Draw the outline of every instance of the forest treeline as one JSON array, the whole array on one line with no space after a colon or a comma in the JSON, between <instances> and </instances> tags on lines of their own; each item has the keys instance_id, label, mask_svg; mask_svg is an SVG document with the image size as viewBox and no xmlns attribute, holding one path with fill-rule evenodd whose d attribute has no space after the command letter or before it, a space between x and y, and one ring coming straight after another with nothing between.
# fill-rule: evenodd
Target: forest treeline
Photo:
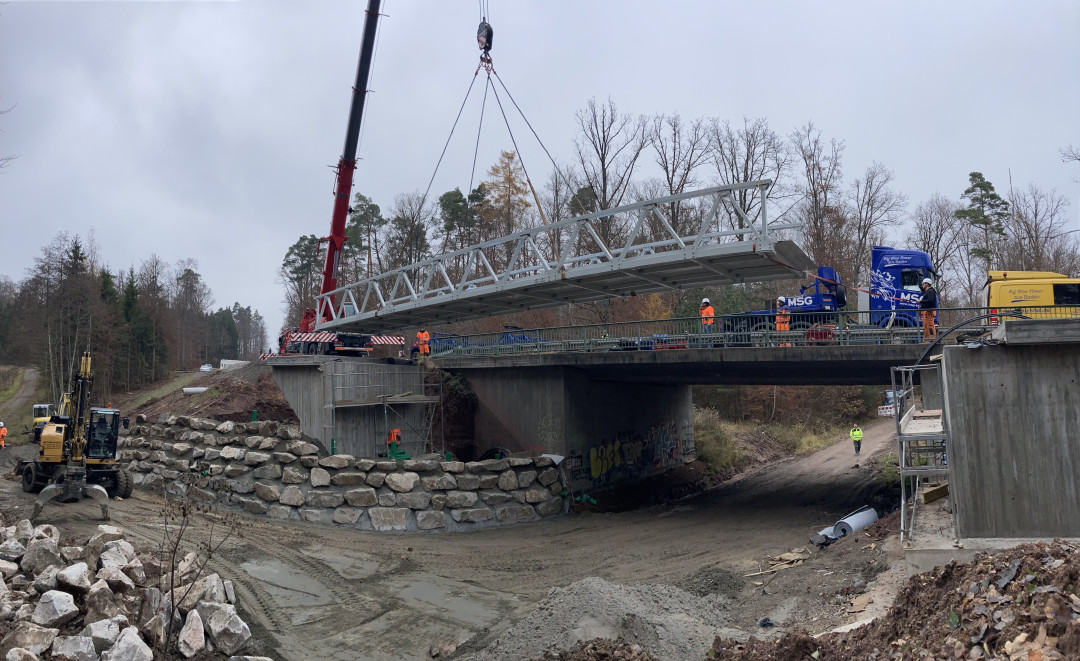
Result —
<instances>
[{"instance_id":1,"label":"forest treeline","mask_svg":"<svg viewBox=\"0 0 1080 661\"><path fill-rule=\"evenodd\" d=\"M170 265L154 254L126 270L112 270L102 260L91 235L89 239L63 233L42 249L24 279L18 282L0 275L0 363L37 366L47 382L51 402L68 388L82 352L89 348L94 356L95 401L106 401L114 393L134 390L156 381L176 370L193 370L206 363L216 364L222 359L253 359L269 346L266 323L257 310L238 304L213 310L213 294L201 275L196 260L186 259Z\"/></svg>"},{"instance_id":2,"label":"forest treeline","mask_svg":"<svg viewBox=\"0 0 1080 661\"><path fill-rule=\"evenodd\" d=\"M766 179L774 181L768 198L769 220L803 224L796 237L816 264L835 266L846 283L868 286L871 245L882 244L927 251L940 273L938 287L944 306L976 306L989 269L1054 271L1080 275L1080 233L1068 233L1068 200L1055 190L1034 182L998 188L978 171L970 172L965 189L940 191L917 201L898 188L894 171L879 161L851 166L845 160L846 141L825 135L811 121L784 134L773 129L767 119L682 118L679 114L647 116L622 112L613 101L592 100L577 112L572 162L550 166L545 180L530 183L518 154L505 150L476 187L464 194L459 187L438 195L416 191L397 195L387 212L360 191L353 200L339 282L349 282L524 229L634 202L711 186ZM495 330L507 322L530 327L695 315L702 291L691 290L525 313L454 325L458 332ZM322 263L315 234L300 237L288 250L279 272L287 309L286 326L294 326L303 310L313 308ZM754 309L792 291L796 282L730 286L708 291L719 314ZM657 211L680 234L699 223L707 209L696 201L664 205ZM758 220L762 203L751 190L735 195L752 223ZM625 222L615 218L600 227L605 242L627 238ZM736 230L746 226L747 220L725 209L721 229ZM1067 147L1059 155L1066 164L1080 162L1075 148ZM661 238L665 228L658 222L647 230ZM543 240L561 240L547 231L536 236ZM660 176L642 175L648 168Z\"/></svg>"}]
</instances>

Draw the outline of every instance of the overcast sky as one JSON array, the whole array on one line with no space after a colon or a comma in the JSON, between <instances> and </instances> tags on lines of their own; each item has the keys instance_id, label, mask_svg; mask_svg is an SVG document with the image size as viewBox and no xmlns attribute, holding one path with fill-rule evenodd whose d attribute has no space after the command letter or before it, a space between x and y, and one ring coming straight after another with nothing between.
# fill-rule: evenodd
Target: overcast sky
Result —
<instances>
[{"instance_id":1,"label":"overcast sky","mask_svg":"<svg viewBox=\"0 0 1080 661\"><path fill-rule=\"evenodd\" d=\"M252 305L266 317L273 336L283 320L282 292L274 277L287 249L301 234L328 234L334 164L340 156L363 26L364 1L66 2L16 0L0 7L0 107L16 106L0 119L0 155L19 155L0 175L0 273L21 281L41 248L60 232L94 234L111 269L123 270L154 253L170 263L194 257L219 306ZM625 112L726 118L765 117L781 135L812 119L826 137L846 140L845 175L849 181L875 159L895 170L897 185L916 204L936 192L958 199L972 170L980 170L1004 193L1011 172L1015 184L1055 188L1069 200L1070 229L1080 229L1080 164L1063 165L1058 149L1080 140L1080 2L1048 2L804 2L490 0L497 70L549 148L562 163L573 159L574 113L591 97L612 98ZM424 189L476 65L477 1L386 0L354 187L388 210L396 194ZM432 190L467 188L479 110L478 103L468 109ZM489 106L478 166L481 175L510 140ZM533 180L545 180L549 165L536 143L515 129Z\"/></svg>"}]
</instances>

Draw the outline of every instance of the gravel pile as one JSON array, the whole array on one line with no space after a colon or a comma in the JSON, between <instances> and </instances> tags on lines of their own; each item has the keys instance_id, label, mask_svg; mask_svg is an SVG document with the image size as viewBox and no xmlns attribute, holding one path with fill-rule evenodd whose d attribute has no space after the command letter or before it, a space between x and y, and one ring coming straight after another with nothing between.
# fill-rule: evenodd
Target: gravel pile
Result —
<instances>
[{"instance_id":1,"label":"gravel pile","mask_svg":"<svg viewBox=\"0 0 1080 661\"><path fill-rule=\"evenodd\" d=\"M476 657L477 661L541 658L547 653L571 650L580 642L601 639L635 645L659 661L679 661L703 657L716 636L746 636L743 632L728 625L729 599L715 595L698 597L670 585L624 586L591 576L562 588L553 588L533 611Z\"/></svg>"}]
</instances>

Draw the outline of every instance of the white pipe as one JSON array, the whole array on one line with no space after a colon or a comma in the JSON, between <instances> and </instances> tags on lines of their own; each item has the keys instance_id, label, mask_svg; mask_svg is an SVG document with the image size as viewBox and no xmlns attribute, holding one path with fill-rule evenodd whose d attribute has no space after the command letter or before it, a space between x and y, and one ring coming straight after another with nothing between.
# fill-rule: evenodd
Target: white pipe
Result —
<instances>
[{"instance_id":1,"label":"white pipe","mask_svg":"<svg viewBox=\"0 0 1080 661\"><path fill-rule=\"evenodd\" d=\"M204 392L209 388L205 387L186 387L182 389L184 395L193 395L200 394Z\"/></svg>"}]
</instances>

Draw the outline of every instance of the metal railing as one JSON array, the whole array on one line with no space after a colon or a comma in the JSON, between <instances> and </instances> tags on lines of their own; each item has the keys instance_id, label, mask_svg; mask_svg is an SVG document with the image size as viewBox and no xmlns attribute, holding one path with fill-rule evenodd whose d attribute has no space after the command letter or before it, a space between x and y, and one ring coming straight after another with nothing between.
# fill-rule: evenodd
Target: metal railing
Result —
<instances>
[{"instance_id":1,"label":"metal railing","mask_svg":"<svg viewBox=\"0 0 1080 661\"><path fill-rule=\"evenodd\" d=\"M435 333L431 343L431 356L479 356L573 352L663 350L740 347L790 347L836 345L843 346L918 343L929 342L931 338L922 326L918 310L903 309L892 311L856 311L791 313L787 330L777 330L775 316L770 314L737 314L717 316L711 327L695 317L528 329L508 328L500 332L465 335ZM1015 310L1032 319L1080 318L1080 305L995 309L995 314L1004 315ZM937 329L950 328L963 320L992 312L986 308L949 308L936 310ZM997 325L991 318L988 323L963 327L943 339L949 341L982 335Z\"/></svg>"}]
</instances>

